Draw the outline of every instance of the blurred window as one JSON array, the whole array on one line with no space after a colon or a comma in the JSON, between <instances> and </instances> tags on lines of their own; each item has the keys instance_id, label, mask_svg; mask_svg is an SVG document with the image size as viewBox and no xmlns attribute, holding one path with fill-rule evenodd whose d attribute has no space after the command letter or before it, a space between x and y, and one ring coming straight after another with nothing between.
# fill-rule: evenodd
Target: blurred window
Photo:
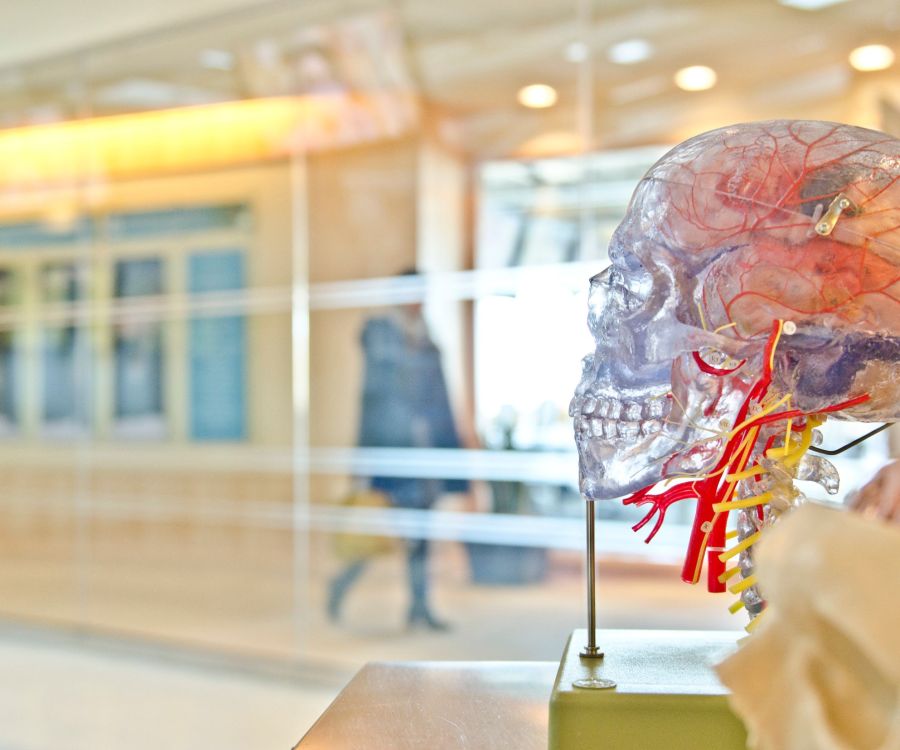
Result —
<instances>
[{"instance_id":1,"label":"blurred window","mask_svg":"<svg viewBox=\"0 0 900 750\"><path fill-rule=\"evenodd\" d=\"M0 327L0 435L14 434L18 430L19 420L18 392L20 375L20 334L15 317L20 298L21 277L17 271L10 269L0 269L0 313L5 313L9 316Z\"/></svg>"},{"instance_id":2,"label":"blurred window","mask_svg":"<svg viewBox=\"0 0 900 750\"><path fill-rule=\"evenodd\" d=\"M607 247L615 227L624 215L634 184L667 147L660 146L527 161L509 160L487 162L480 170L477 263L483 270L500 266L541 266L533 270L521 269L515 293L483 296L475 304L475 352L476 424L487 446L534 450L574 450L567 406L578 377L578 363L593 345L585 323L587 279L608 264Z\"/></svg>"},{"instance_id":3,"label":"blurred window","mask_svg":"<svg viewBox=\"0 0 900 750\"><path fill-rule=\"evenodd\" d=\"M110 241L136 240L152 237L172 236L177 237L206 232L235 229L243 225L249 209L243 204L224 204L220 205L182 207L160 210L152 210L114 214L108 218L108 232Z\"/></svg>"},{"instance_id":4,"label":"blurred window","mask_svg":"<svg viewBox=\"0 0 900 750\"><path fill-rule=\"evenodd\" d=\"M156 320L137 319L129 320L126 315L125 320L116 324L114 335L115 407L115 432L122 437L158 438L165 434L164 391L163 379L164 359L162 324ZM132 297L159 296L164 292L163 261L157 258L142 258L116 261L115 266L114 295L118 300Z\"/></svg>"},{"instance_id":5,"label":"blurred window","mask_svg":"<svg viewBox=\"0 0 900 750\"><path fill-rule=\"evenodd\" d=\"M95 223L92 219L84 217L68 223L68 226L57 226L44 222L19 222L0 225L0 250L11 250L45 248L75 249L80 243L88 242L94 235Z\"/></svg>"},{"instance_id":6,"label":"blurred window","mask_svg":"<svg viewBox=\"0 0 900 750\"><path fill-rule=\"evenodd\" d=\"M243 316L229 315L195 316L190 319L189 344L189 380L190 437L195 440L240 440L246 438L246 368L245 364L246 324ZM227 250L191 254L188 263L188 288L192 299L202 299L204 295L243 290L245 283L244 254L240 251Z\"/></svg>"},{"instance_id":7,"label":"blurred window","mask_svg":"<svg viewBox=\"0 0 900 750\"><path fill-rule=\"evenodd\" d=\"M90 425L89 344L86 330L78 324L74 306L86 297L86 268L75 262L55 262L43 265L40 274L40 299L48 319L42 330L42 404L43 434L52 437L74 437L87 434Z\"/></svg>"},{"instance_id":8,"label":"blurred window","mask_svg":"<svg viewBox=\"0 0 900 750\"><path fill-rule=\"evenodd\" d=\"M57 217L0 224L0 394L0 436L38 433L47 438L66 439L92 435L139 439L242 440L247 438L246 350L248 335L242 309L252 212L247 202L225 202L123 211L74 218L64 211ZM181 299L201 310L187 315L175 313ZM33 334L39 344L32 350L23 344Z\"/></svg>"}]
</instances>

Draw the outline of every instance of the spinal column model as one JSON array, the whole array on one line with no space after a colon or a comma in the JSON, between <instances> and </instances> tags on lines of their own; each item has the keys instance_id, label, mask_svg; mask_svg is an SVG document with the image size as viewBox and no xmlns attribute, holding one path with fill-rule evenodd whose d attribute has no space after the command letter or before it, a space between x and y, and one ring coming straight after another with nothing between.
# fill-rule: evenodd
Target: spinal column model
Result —
<instances>
[{"instance_id":1,"label":"spinal column model","mask_svg":"<svg viewBox=\"0 0 900 750\"><path fill-rule=\"evenodd\" d=\"M738 125L702 134L679 145L653 166L637 187L626 216L610 241L611 266L591 280L589 326L596 341L571 405L580 460L580 489L588 500L629 496L624 503L650 506L636 530L653 520L652 539L672 502L697 497L697 510L681 577L696 584L706 559L709 590L741 594L732 610L745 606L753 616L764 609L753 573L752 546L765 526L803 499L793 480L813 480L835 493L839 477L829 462L806 453L820 438L815 428L829 416L848 420L895 421L900 412L900 140L875 131L818 121L774 121ZM728 516L735 511L734 529L728 531Z\"/></svg>"}]
</instances>

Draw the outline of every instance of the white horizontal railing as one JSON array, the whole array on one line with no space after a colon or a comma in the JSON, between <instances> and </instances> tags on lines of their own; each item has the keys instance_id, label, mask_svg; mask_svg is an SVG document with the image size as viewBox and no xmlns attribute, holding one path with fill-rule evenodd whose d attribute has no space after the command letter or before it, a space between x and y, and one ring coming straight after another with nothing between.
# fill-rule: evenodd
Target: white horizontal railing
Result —
<instances>
[{"instance_id":1,"label":"white horizontal railing","mask_svg":"<svg viewBox=\"0 0 900 750\"><path fill-rule=\"evenodd\" d=\"M313 284L309 289L309 307L313 310L382 306L426 301L430 298L438 299L442 302L476 300L487 296L500 295L514 296L524 287L569 288L574 292L586 290L591 276L603 270L608 262L601 260L567 263L460 271L436 272L418 276L377 278Z\"/></svg>"},{"instance_id":2,"label":"white horizontal railing","mask_svg":"<svg viewBox=\"0 0 900 750\"><path fill-rule=\"evenodd\" d=\"M298 521L317 531L343 532L464 542L568 550L583 550L585 543L584 520L574 518L413 510L392 508L385 509L329 507L313 506L298 513ZM650 545L642 543L643 537L632 531L630 523L620 520L600 520L597 525L596 538L598 554L666 563L676 563L683 554L689 530L687 526L675 524L662 528Z\"/></svg>"},{"instance_id":3,"label":"white horizontal railing","mask_svg":"<svg viewBox=\"0 0 900 750\"><path fill-rule=\"evenodd\" d=\"M303 534L307 532L348 533L403 538L425 538L433 540L579 551L584 548L584 521L579 518L573 518L394 508L369 508L299 503L241 502L230 500L201 500L170 497L87 496L27 498L27 502L6 496L0 498L0 512L25 517L38 514L94 520L139 522L155 524L233 525ZM629 523L621 520L599 520L596 533L598 554L667 564L677 562L684 548L689 528L678 524L667 524L649 546L642 543L643 536L632 532Z\"/></svg>"},{"instance_id":4,"label":"white horizontal railing","mask_svg":"<svg viewBox=\"0 0 900 750\"><path fill-rule=\"evenodd\" d=\"M6 442L0 451L0 466L42 468L76 467L80 469L179 471L218 473L257 473L367 477L372 476L499 481L518 481L576 486L578 473L577 454L573 451L494 451L490 450L338 447L300 448L233 445L191 445L136 443L96 443L85 440L80 442L58 443L47 441L37 444Z\"/></svg>"},{"instance_id":5,"label":"white horizontal railing","mask_svg":"<svg viewBox=\"0 0 900 750\"><path fill-rule=\"evenodd\" d=\"M416 276L389 277L318 283L295 288L290 286L250 287L240 290L192 294L178 293L130 298L105 298L45 304L28 311L12 306L0 310L0 330L8 330L27 323L50 325L86 325L99 320L114 323L141 322L199 317L291 313L299 297L312 311L375 307L425 302L432 298L443 303L475 300L492 295L514 296L526 285L532 290L536 285L557 289L562 286L575 292L586 290L590 277L603 269L605 262L593 261L491 269L437 272Z\"/></svg>"},{"instance_id":6,"label":"white horizontal railing","mask_svg":"<svg viewBox=\"0 0 900 750\"><path fill-rule=\"evenodd\" d=\"M578 460L576 452L505 451L448 449L348 448L315 448L297 454L296 470L313 474L423 478L534 482L576 486L578 474Z\"/></svg>"}]
</instances>

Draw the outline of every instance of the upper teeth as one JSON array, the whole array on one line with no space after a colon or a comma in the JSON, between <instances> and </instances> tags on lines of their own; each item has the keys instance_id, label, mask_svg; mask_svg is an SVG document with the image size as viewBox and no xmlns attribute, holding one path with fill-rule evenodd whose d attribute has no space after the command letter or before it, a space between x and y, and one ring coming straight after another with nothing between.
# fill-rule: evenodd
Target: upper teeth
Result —
<instances>
[{"instance_id":1,"label":"upper teeth","mask_svg":"<svg viewBox=\"0 0 900 750\"><path fill-rule=\"evenodd\" d=\"M668 399L656 398L645 401L621 401L615 398L588 395L581 397L576 396L570 404L569 413L575 420L576 431L595 437L635 439L639 435L648 436L660 431L662 427L661 419L668 413L670 406Z\"/></svg>"},{"instance_id":2,"label":"upper teeth","mask_svg":"<svg viewBox=\"0 0 900 750\"><path fill-rule=\"evenodd\" d=\"M587 395L583 397L576 396L570 403L569 412L570 416L593 417L612 419L623 419L627 421L638 421L644 419L659 419L667 413L670 405L667 399L657 398L644 402L636 401L622 401L612 398Z\"/></svg>"},{"instance_id":3,"label":"upper teeth","mask_svg":"<svg viewBox=\"0 0 900 750\"><path fill-rule=\"evenodd\" d=\"M671 405L670 400L657 398L649 401L645 404L645 412L646 416L656 419L661 418L666 415Z\"/></svg>"}]
</instances>

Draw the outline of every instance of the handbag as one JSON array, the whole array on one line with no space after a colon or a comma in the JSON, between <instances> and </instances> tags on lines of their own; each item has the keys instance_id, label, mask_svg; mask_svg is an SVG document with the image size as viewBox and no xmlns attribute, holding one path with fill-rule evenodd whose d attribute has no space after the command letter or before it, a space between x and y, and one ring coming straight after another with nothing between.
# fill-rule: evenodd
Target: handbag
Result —
<instances>
[{"instance_id":1,"label":"handbag","mask_svg":"<svg viewBox=\"0 0 900 750\"><path fill-rule=\"evenodd\" d=\"M395 549L396 540L391 537L356 532L342 531L333 534L333 545L335 554L340 558L348 562L370 558L390 553ZM348 509L357 508L387 508L392 506L389 498L385 493L368 488L356 490L350 493L340 500L339 505Z\"/></svg>"}]
</instances>

